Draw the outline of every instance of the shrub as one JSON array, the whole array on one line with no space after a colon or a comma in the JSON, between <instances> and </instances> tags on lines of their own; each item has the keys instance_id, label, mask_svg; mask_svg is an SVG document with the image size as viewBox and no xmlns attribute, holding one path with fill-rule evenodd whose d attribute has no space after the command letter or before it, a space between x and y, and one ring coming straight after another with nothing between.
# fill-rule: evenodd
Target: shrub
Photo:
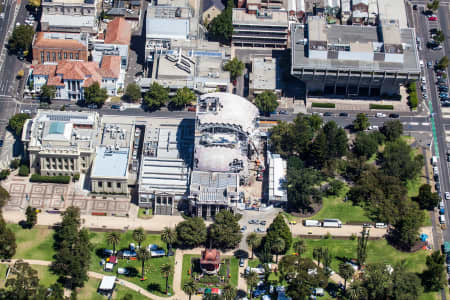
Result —
<instances>
[{"instance_id":1,"label":"shrub","mask_svg":"<svg viewBox=\"0 0 450 300\"><path fill-rule=\"evenodd\" d=\"M370 109L377 109L392 110L394 109L393 105L389 105L375 104L370 104Z\"/></svg>"},{"instance_id":2,"label":"shrub","mask_svg":"<svg viewBox=\"0 0 450 300\"><path fill-rule=\"evenodd\" d=\"M81 174L77 173L75 174L74 174L72 179L73 179L74 182L78 181L80 179L80 175Z\"/></svg>"},{"instance_id":3,"label":"shrub","mask_svg":"<svg viewBox=\"0 0 450 300\"><path fill-rule=\"evenodd\" d=\"M314 102L313 104L312 102L312 107L325 108L335 108L335 104L333 103L320 103Z\"/></svg>"},{"instance_id":4,"label":"shrub","mask_svg":"<svg viewBox=\"0 0 450 300\"><path fill-rule=\"evenodd\" d=\"M29 166L23 165L21 165L19 169L19 171L18 175L21 176L27 176L29 175L30 171L28 167Z\"/></svg>"},{"instance_id":5,"label":"shrub","mask_svg":"<svg viewBox=\"0 0 450 300\"><path fill-rule=\"evenodd\" d=\"M332 239L332 236L330 232L327 232L325 236L322 238L327 239Z\"/></svg>"},{"instance_id":6,"label":"shrub","mask_svg":"<svg viewBox=\"0 0 450 300\"><path fill-rule=\"evenodd\" d=\"M5 169L1 171L0 172L0 180L4 180L5 179L9 176L10 172L9 169Z\"/></svg>"},{"instance_id":7,"label":"shrub","mask_svg":"<svg viewBox=\"0 0 450 300\"><path fill-rule=\"evenodd\" d=\"M20 165L21 162L20 159L15 159L11 161L10 166L11 169L17 169Z\"/></svg>"},{"instance_id":8,"label":"shrub","mask_svg":"<svg viewBox=\"0 0 450 300\"><path fill-rule=\"evenodd\" d=\"M350 237L350 240L356 240L357 237L356 234L353 233Z\"/></svg>"},{"instance_id":9,"label":"shrub","mask_svg":"<svg viewBox=\"0 0 450 300\"><path fill-rule=\"evenodd\" d=\"M33 174L30 179L30 182L36 182L51 183L55 183L68 184L70 181L70 176L63 175L57 176L45 176L37 174Z\"/></svg>"}]
</instances>

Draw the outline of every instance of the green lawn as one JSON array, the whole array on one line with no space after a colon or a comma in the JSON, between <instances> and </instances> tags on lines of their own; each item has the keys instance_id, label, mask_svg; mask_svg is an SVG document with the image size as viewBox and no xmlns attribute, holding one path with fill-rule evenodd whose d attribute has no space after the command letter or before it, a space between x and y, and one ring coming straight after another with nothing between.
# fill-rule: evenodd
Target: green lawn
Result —
<instances>
[{"instance_id":1,"label":"green lawn","mask_svg":"<svg viewBox=\"0 0 450 300\"><path fill-rule=\"evenodd\" d=\"M139 208L138 213L138 218L145 219L151 219L153 216L152 210L150 207L149 209L145 208ZM148 214L146 214L146 211L148 211Z\"/></svg>"},{"instance_id":2,"label":"green lawn","mask_svg":"<svg viewBox=\"0 0 450 300\"><path fill-rule=\"evenodd\" d=\"M319 212L313 216L308 219L314 219L335 218L340 219L343 223L350 222L370 222L370 218L365 215L365 211L362 207L353 205L351 201L343 201L346 193L347 193L349 189L346 185L341 191L338 196L328 196L323 198L323 205Z\"/></svg>"},{"instance_id":3,"label":"green lawn","mask_svg":"<svg viewBox=\"0 0 450 300\"><path fill-rule=\"evenodd\" d=\"M191 259L194 258L198 258L201 256L199 255L193 255L187 254L183 256L182 275L181 286L190 278L189 270L191 267ZM235 257L231 257L230 267L230 271L231 275L230 282L233 286L237 287L238 283L239 273L239 259ZM223 270L222 267L221 265L221 270ZM224 258L228 258L226 257L221 257Z\"/></svg>"},{"instance_id":4,"label":"green lawn","mask_svg":"<svg viewBox=\"0 0 450 300\"><path fill-rule=\"evenodd\" d=\"M90 279L83 288L79 290L77 295L77 299L96 300L104 300L108 298L97 293L97 289L100 284L100 280L94 279ZM116 299L119 300L123 298L126 294L130 294L133 296L132 300L143 300L148 298L132 290L122 286L120 284L116 284L115 292L114 293L112 299Z\"/></svg>"},{"instance_id":5,"label":"green lawn","mask_svg":"<svg viewBox=\"0 0 450 300\"><path fill-rule=\"evenodd\" d=\"M53 245L53 235L54 231L50 229L37 228L29 229L23 229L19 225L13 224L6 225L15 233L17 246L16 253L13 258L34 259L47 260L51 260L54 254Z\"/></svg>"},{"instance_id":6,"label":"green lawn","mask_svg":"<svg viewBox=\"0 0 450 300\"><path fill-rule=\"evenodd\" d=\"M161 275L160 268L162 264L169 263L174 267L174 256L169 257L150 258L145 264L146 274L145 273L147 279L143 281L140 280L141 268L141 262L121 259L114 269L114 273L116 272L118 267L127 267L138 273L136 276L132 276L117 275L118 277L136 284L159 296L166 296L165 291L165 278ZM100 266L101 257L98 255L101 255L103 249L112 249L112 247L106 243L106 233L91 232L91 242L94 246L91 262L90 270L106 274L111 274L111 272L104 272L102 266ZM128 231L128 232L121 234L120 244L116 248L116 250L124 249L128 249L130 243L134 242L132 238L132 231ZM165 244L161 242L160 236L147 234L147 239L141 244L144 246L151 244L157 244L165 250L167 251ZM173 273L169 278L169 292L173 293L172 287L173 277Z\"/></svg>"},{"instance_id":7,"label":"green lawn","mask_svg":"<svg viewBox=\"0 0 450 300\"><path fill-rule=\"evenodd\" d=\"M408 196L411 197L415 197L418 195L420 186L425 183L425 179L422 177L417 177L417 178L410 180L407 182ZM425 216L423 226L432 226L432 222L428 211L427 210L423 210Z\"/></svg>"},{"instance_id":8,"label":"green lawn","mask_svg":"<svg viewBox=\"0 0 450 300\"><path fill-rule=\"evenodd\" d=\"M38 272L38 276L40 280L40 284L45 286L48 287L56 282L58 278L58 275L53 274L49 269L47 266L33 265L31 265L32 268Z\"/></svg>"},{"instance_id":9,"label":"green lawn","mask_svg":"<svg viewBox=\"0 0 450 300\"><path fill-rule=\"evenodd\" d=\"M406 260L406 266L409 270L417 273L422 272L425 267L425 263L427 252L423 250L413 253L400 252L388 244L384 238L379 240L372 240L368 242L367 263L385 263L393 266L402 260ZM313 249L317 247L327 247L333 256L332 267L333 270L337 271L339 265L344 258L356 258L357 240L346 240L324 239L304 239L307 247L306 256L312 258Z\"/></svg>"},{"instance_id":10,"label":"green lawn","mask_svg":"<svg viewBox=\"0 0 450 300\"><path fill-rule=\"evenodd\" d=\"M6 274L8 267L6 264L0 264L0 288L3 288L5 284L6 276Z\"/></svg>"}]
</instances>

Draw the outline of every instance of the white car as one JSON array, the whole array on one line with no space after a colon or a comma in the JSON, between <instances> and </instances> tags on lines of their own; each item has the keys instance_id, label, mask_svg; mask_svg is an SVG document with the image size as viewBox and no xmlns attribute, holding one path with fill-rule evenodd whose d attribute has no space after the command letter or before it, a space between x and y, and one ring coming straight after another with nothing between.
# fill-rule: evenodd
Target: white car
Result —
<instances>
[{"instance_id":1,"label":"white car","mask_svg":"<svg viewBox=\"0 0 450 300\"><path fill-rule=\"evenodd\" d=\"M375 125L370 125L368 128L368 130L379 130L379 126Z\"/></svg>"},{"instance_id":2,"label":"white car","mask_svg":"<svg viewBox=\"0 0 450 300\"><path fill-rule=\"evenodd\" d=\"M450 192L445 192L445 198L446 200L450 200Z\"/></svg>"},{"instance_id":3,"label":"white car","mask_svg":"<svg viewBox=\"0 0 450 300\"><path fill-rule=\"evenodd\" d=\"M377 113L376 116L377 118L381 118L386 117L386 114L382 113Z\"/></svg>"}]
</instances>

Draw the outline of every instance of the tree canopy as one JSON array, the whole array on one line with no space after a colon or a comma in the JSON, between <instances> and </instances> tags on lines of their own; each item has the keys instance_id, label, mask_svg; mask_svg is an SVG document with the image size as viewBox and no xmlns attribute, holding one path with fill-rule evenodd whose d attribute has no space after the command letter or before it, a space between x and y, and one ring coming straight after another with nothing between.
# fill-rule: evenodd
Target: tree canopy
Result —
<instances>
[{"instance_id":1,"label":"tree canopy","mask_svg":"<svg viewBox=\"0 0 450 300\"><path fill-rule=\"evenodd\" d=\"M366 115L362 113L358 113L355 120L353 122L353 129L356 131L362 131L367 129L370 125L370 123L367 116Z\"/></svg>"},{"instance_id":2,"label":"tree canopy","mask_svg":"<svg viewBox=\"0 0 450 300\"><path fill-rule=\"evenodd\" d=\"M41 87L40 100L41 101L45 102L50 103L53 98L55 98L56 92L56 87L54 86L49 86L45 84Z\"/></svg>"},{"instance_id":3,"label":"tree canopy","mask_svg":"<svg viewBox=\"0 0 450 300\"><path fill-rule=\"evenodd\" d=\"M436 192L432 192L431 187L429 184L424 184L419 188L419 192L418 196L413 198L413 200L417 202L419 205L421 209L433 210L438 204L440 199L439 194Z\"/></svg>"},{"instance_id":4,"label":"tree canopy","mask_svg":"<svg viewBox=\"0 0 450 300\"><path fill-rule=\"evenodd\" d=\"M15 27L10 38L9 37L8 46L9 50L13 53L17 53L22 52L29 51L31 48L32 43L34 34L35 33L32 26L26 25L20 25Z\"/></svg>"},{"instance_id":5,"label":"tree canopy","mask_svg":"<svg viewBox=\"0 0 450 300\"><path fill-rule=\"evenodd\" d=\"M353 146L353 152L358 156L363 157L366 159L370 158L373 154L377 153L378 149L378 142L376 138L373 134L369 133L362 132L358 133L355 139Z\"/></svg>"},{"instance_id":6,"label":"tree canopy","mask_svg":"<svg viewBox=\"0 0 450 300\"><path fill-rule=\"evenodd\" d=\"M84 88L84 93L85 103L88 105L93 104L97 105L98 108L101 108L104 104L108 96L107 90L104 88L100 88L100 86L98 82L94 82L93 84L88 87Z\"/></svg>"},{"instance_id":7,"label":"tree canopy","mask_svg":"<svg viewBox=\"0 0 450 300\"><path fill-rule=\"evenodd\" d=\"M183 89L178 89L175 96L171 99L171 101L172 105L176 108L181 108L187 105L196 100L196 96L194 92L190 89L186 87L181 88Z\"/></svg>"},{"instance_id":8,"label":"tree canopy","mask_svg":"<svg viewBox=\"0 0 450 300\"><path fill-rule=\"evenodd\" d=\"M206 240L207 235L207 231L206 226L202 218L196 217L192 217L194 218L189 218L183 221L177 225L176 230L178 242L179 245L191 248L193 248L204 244Z\"/></svg>"},{"instance_id":9,"label":"tree canopy","mask_svg":"<svg viewBox=\"0 0 450 300\"><path fill-rule=\"evenodd\" d=\"M260 94L257 95L254 101L254 103L262 114L267 115L274 111L275 111L278 106L277 95L271 91L265 91Z\"/></svg>"},{"instance_id":10,"label":"tree canopy","mask_svg":"<svg viewBox=\"0 0 450 300\"><path fill-rule=\"evenodd\" d=\"M398 120L392 120L384 123L382 127L380 128L380 132L385 136L387 141L393 141L399 138L403 133L403 127L402 123Z\"/></svg>"},{"instance_id":11,"label":"tree canopy","mask_svg":"<svg viewBox=\"0 0 450 300\"><path fill-rule=\"evenodd\" d=\"M155 82L150 86L150 90L144 95L144 102L146 106L147 106L149 110L154 110L158 109L163 106L168 102L169 98L169 94L168 89L165 88L159 84Z\"/></svg>"},{"instance_id":12,"label":"tree canopy","mask_svg":"<svg viewBox=\"0 0 450 300\"><path fill-rule=\"evenodd\" d=\"M267 231L267 234L265 238L265 243L271 244L271 249L273 249L272 246L277 243L277 238L282 238L284 241L284 245L283 249L279 249L279 251L272 251L279 254L286 253L290 248L292 244L292 234L282 214L278 214L270 225Z\"/></svg>"},{"instance_id":13,"label":"tree canopy","mask_svg":"<svg viewBox=\"0 0 450 300\"><path fill-rule=\"evenodd\" d=\"M129 100L130 100L134 102L138 102L141 97L142 97L141 90L140 86L136 83L133 82L133 83L128 84L126 88L125 94Z\"/></svg>"},{"instance_id":14,"label":"tree canopy","mask_svg":"<svg viewBox=\"0 0 450 300\"><path fill-rule=\"evenodd\" d=\"M22 132L23 127L26 120L30 118L30 117L28 114L24 113L18 113L20 114L16 114L9 119L8 127L14 132L17 137L20 137Z\"/></svg>"},{"instance_id":15,"label":"tree canopy","mask_svg":"<svg viewBox=\"0 0 450 300\"><path fill-rule=\"evenodd\" d=\"M227 7L216 17L207 25L208 31L208 35L209 39L213 40L218 41L224 44L230 44L233 30L232 19L232 15L233 1L229 0L227 3Z\"/></svg>"},{"instance_id":16,"label":"tree canopy","mask_svg":"<svg viewBox=\"0 0 450 300\"><path fill-rule=\"evenodd\" d=\"M9 259L13 257L15 255L17 246L16 241L15 235L13 231L7 227L2 215L0 214L0 258L3 259Z\"/></svg>"},{"instance_id":17,"label":"tree canopy","mask_svg":"<svg viewBox=\"0 0 450 300\"><path fill-rule=\"evenodd\" d=\"M236 79L239 76L241 76L244 68L244 63L235 57L227 62L224 66L224 70L229 71L232 79Z\"/></svg>"},{"instance_id":18,"label":"tree canopy","mask_svg":"<svg viewBox=\"0 0 450 300\"><path fill-rule=\"evenodd\" d=\"M225 249L230 249L236 247L240 242L242 238L242 234L240 231L240 227L238 222L241 216L232 212L228 210L221 210L214 218L214 222L208 228L208 238L214 248Z\"/></svg>"},{"instance_id":19,"label":"tree canopy","mask_svg":"<svg viewBox=\"0 0 450 300\"><path fill-rule=\"evenodd\" d=\"M444 262L445 264L445 256L440 253L440 251L434 251L432 254L426 257L426 264L427 268L424 271L422 275L424 285L427 291L437 291L444 287L446 280Z\"/></svg>"}]
</instances>

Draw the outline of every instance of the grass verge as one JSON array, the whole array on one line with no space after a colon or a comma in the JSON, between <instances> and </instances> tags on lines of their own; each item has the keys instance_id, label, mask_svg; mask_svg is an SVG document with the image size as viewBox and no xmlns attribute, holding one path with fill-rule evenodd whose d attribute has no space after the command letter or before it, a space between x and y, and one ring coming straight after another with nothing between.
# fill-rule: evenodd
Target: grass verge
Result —
<instances>
[{"instance_id":1,"label":"grass verge","mask_svg":"<svg viewBox=\"0 0 450 300\"><path fill-rule=\"evenodd\" d=\"M335 108L335 104L333 103L322 103L314 102L310 105L313 107L320 108Z\"/></svg>"},{"instance_id":2,"label":"grass verge","mask_svg":"<svg viewBox=\"0 0 450 300\"><path fill-rule=\"evenodd\" d=\"M371 109L388 110L392 110L394 109L393 105L389 105L375 104L370 104L369 107Z\"/></svg>"}]
</instances>

